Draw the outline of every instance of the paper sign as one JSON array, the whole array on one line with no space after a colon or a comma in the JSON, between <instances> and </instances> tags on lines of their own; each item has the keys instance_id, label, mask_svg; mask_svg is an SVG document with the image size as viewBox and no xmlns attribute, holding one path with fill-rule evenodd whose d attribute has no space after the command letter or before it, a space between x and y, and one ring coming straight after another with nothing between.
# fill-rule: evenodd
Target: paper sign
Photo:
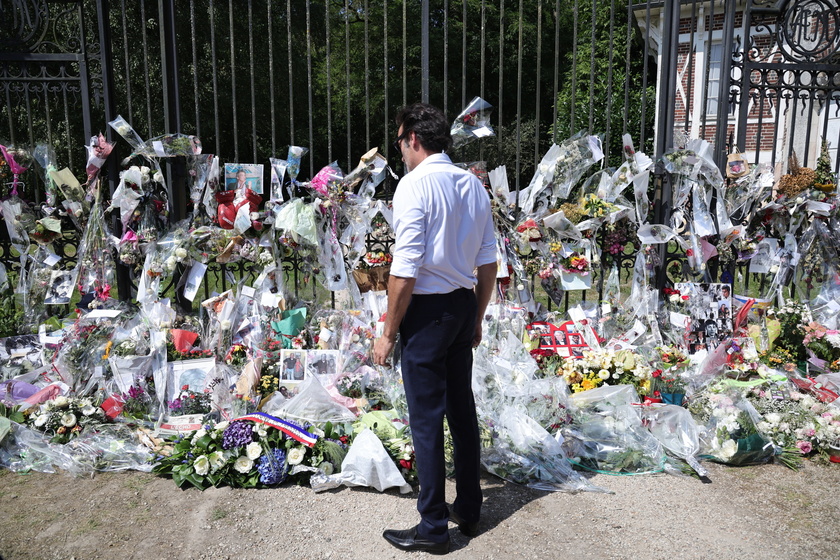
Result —
<instances>
[{"instance_id":1,"label":"paper sign","mask_svg":"<svg viewBox=\"0 0 840 560\"><path fill-rule=\"evenodd\" d=\"M241 294L244 296L249 298L253 298L256 292L255 288L248 286L243 286L241 289Z\"/></svg>"},{"instance_id":2,"label":"paper sign","mask_svg":"<svg viewBox=\"0 0 840 560\"><path fill-rule=\"evenodd\" d=\"M190 269L186 279L185 287L183 293L185 298L190 301L193 301L201 284L208 265L199 262L195 262Z\"/></svg>"},{"instance_id":3,"label":"paper sign","mask_svg":"<svg viewBox=\"0 0 840 560\"><path fill-rule=\"evenodd\" d=\"M85 317L91 319L110 318L114 318L120 315L123 312L120 310L112 310L100 309L96 309L89 312Z\"/></svg>"},{"instance_id":4,"label":"paper sign","mask_svg":"<svg viewBox=\"0 0 840 560\"><path fill-rule=\"evenodd\" d=\"M61 257L53 253L50 253L43 261L46 266L51 267L58 263L60 261Z\"/></svg>"},{"instance_id":5,"label":"paper sign","mask_svg":"<svg viewBox=\"0 0 840 560\"><path fill-rule=\"evenodd\" d=\"M167 155L166 151L161 141L157 140L152 142L153 148L155 152L158 157L166 157Z\"/></svg>"}]
</instances>

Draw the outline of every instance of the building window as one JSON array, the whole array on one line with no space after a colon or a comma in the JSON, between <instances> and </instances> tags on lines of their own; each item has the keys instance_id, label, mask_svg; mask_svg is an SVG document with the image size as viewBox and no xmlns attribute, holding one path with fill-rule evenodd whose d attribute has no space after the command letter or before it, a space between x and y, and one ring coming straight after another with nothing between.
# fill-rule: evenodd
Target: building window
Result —
<instances>
[{"instance_id":1,"label":"building window","mask_svg":"<svg viewBox=\"0 0 840 560\"><path fill-rule=\"evenodd\" d=\"M720 92L721 72L723 56L723 47L722 43L718 42L710 44L708 53L709 59L709 72L707 82L708 84L706 106L706 115L717 115L719 102L718 99Z\"/></svg>"}]
</instances>

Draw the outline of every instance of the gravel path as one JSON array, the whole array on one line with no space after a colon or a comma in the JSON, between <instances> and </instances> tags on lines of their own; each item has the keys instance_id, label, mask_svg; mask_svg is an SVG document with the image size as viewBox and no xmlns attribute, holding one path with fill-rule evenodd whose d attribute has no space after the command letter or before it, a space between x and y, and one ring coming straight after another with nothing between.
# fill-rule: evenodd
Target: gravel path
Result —
<instances>
[{"instance_id":1,"label":"gravel path","mask_svg":"<svg viewBox=\"0 0 840 560\"><path fill-rule=\"evenodd\" d=\"M424 558L424 553L406 554L391 547L380 536L385 528L406 528L416 524L415 493L404 495L367 489L342 489L316 494L310 488L289 486L268 490L210 489L204 492L177 489L170 480L139 472L103 473L92 479L34 473L25 475L2 471L0 475L0 553L2 560L193 559L229 559ZM734 468L709 463L711 484L675 476L593 476L593 482L615 493L546 493L507 483L488 474L484 478L485 503L480 536L469 540L452 527L452 558L521 559L539 558L610 559L840 559L840 541L835 524L840 515L840 500L837 496L840 465L806 465L797 473L776 465ZM449 481L449 498L454 497L454 485Z\"/></svg>"}]
</instances>

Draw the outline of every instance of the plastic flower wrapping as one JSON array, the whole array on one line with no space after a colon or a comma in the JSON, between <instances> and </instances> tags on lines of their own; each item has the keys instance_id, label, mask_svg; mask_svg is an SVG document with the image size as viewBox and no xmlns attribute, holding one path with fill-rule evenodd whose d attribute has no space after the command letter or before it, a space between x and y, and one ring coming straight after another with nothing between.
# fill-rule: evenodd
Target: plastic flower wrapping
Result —
<instances>
[{"instance_id":1,"label":"plastic flower wrapping","mask_svg":"<svg viewBox=\"0 0 840 560\"><path fill-rule=\"evenodd\" d=\"M344 485L409 490L416 476L411 426L399 368L375 368L371 350L386 309L393 218L388 202L374 197L389 169L374 147L347 173L334 161L307 180L300 169L307 148L290 145L285 159L272 158L270 193L223 191L219 157L202 153L198 138L170 133L145 141L121 117L110 123L132 150L109 197L103 165L113 146L96 136L80 184L45 145L34 150L32 170L5 160L9 182L37 172L47 186L46 203L38 209L19 190L1 203L7 229L21 260L18 271L0 271L0 284L25 312L0 344L0 399L13 427L0 445L0 464L14 470L63 470L77 474L126 469L153 470L182 486L274 487L285 482L309 483L317 492ZM580 134L550 147L517 200L504 167L489 170L483 162L462 163L488 187L496 227L500 272L494 298L482 320L483 341L474 354L473 387L480 424L482 467L505 480L551 491L603 491L587 474L634 475L682 470L706 477L705 459L735 465L778 461L795 468L803 457L827 458L840 443L840 343L836 204L824 163L819 174L794 168L782 184L763 165L725 183L705 142L695 141L667 153L659 163L673 188L674 211L668 223L653 223L652 161L623 137L623 162L616 168L596 168L605 159L599 136ZM189 217L173 224L162 164L183 155L188 168ZM452 124L456 146L492 133L490 105L476 98ZM131 304L117 300L117 262L129 268ZM82 241L72 259L57 255L62 238L77 229ZM743 274L764 275L746 296L735 292ZM684 250L685 259L668 261L663 248ZM447 426L444 447L450 466L454 449ZM664 269L667 288L656 290L658 273Z\"/></svg>"}]
</instances>

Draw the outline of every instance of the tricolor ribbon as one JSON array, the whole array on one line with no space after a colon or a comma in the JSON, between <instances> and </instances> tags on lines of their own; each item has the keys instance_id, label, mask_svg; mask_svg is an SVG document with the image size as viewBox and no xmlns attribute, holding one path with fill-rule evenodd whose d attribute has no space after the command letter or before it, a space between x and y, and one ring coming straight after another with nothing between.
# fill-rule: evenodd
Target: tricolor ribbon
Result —
<instances>
[{"instance_id":1,"label":"tricolor ribbon","mask_svg":"<svg viewBox=\"0 0 840 560\"><path fill-rule=\"evenodd\" d=\"M318 436L310 433L293 423L283 420L262 412L257 412L234 419L234 421L247 420L269 426L279 430L293 439L309 447L313 447L318 440Z\"/></svg>"}]
</instances>

